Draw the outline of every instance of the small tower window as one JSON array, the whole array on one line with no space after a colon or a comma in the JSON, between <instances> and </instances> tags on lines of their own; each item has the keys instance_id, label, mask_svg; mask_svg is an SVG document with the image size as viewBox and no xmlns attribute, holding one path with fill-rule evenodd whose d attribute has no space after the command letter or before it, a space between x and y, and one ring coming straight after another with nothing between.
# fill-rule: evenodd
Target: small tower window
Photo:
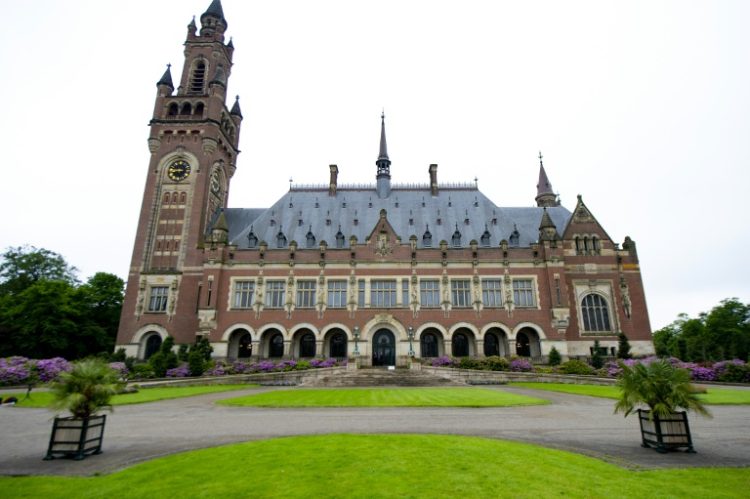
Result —
<instances>
[{"instance_id":1,"label":"small tower window","mask_svg":"<svg viewBox=\"0 0 750 499\"><path fill-rule=\"evenodd\" d=\"M175 191L172 195L172 202L173 204L177 204L178 202L178 193L176 192Z\"/></svg>"},{"instance_id":2,"label":"small tower window","mask_svg":"<svg viewBox=\"0 0 750 499\"><path fill-rule=\"evenodd\" d=\"M192 114L192 108L191 103L187 102L182 105L182 106L180 114L183 115L188 115Z\"/></svg>"},{"instance_id":3,"label":"small tower window","mask_svg":"<svg viewBox=\"0 0 750 499\"><path fill-rule=\"evenodd\" d=\"M184 192L183 191L180 195L180 204L184 204L186 201L186 193Z\"/></svg>"},{"instance_id":4,"label":"small tower window","mask_svg":"<svg viewBox=\"0 0 750 499\"><path fill-rule=\"evenodd\" d=\"M178 107L177 103L172 103L169 105L168 112L168 116L176 116L178 113Z\"/></svg>"},{"instance_id":5,"label":"small tower window","mask_svg":"<svg viewBox=\"0 0 750 499\"><path fill-rule=\"evenodd\" d=\"M202 61L198 61L195 65L190 82L190 93L203 93L204 89L206 73L206 64Z\"/></svg>"},{"instance_id":6,"label":"small tower window","mask_svg":"<svg viewBox=\"0 0 750 499\"><path fill-rule=\"evenodd\" d=\"M164 198L164 204L169 204L170 200L170 195L169 193L165 193Z\"/></svg>"},{"instance_id":7,"label":"small tower window","mask_svg":"<svg viewBox=\"0 0 750 499\"><path fill-rule=\"evenodd\" d=\"M194 111L194 115L198 116L202 116L204 111L204 104L200 102L196 104Z\"/></svg>"}]
</instances>

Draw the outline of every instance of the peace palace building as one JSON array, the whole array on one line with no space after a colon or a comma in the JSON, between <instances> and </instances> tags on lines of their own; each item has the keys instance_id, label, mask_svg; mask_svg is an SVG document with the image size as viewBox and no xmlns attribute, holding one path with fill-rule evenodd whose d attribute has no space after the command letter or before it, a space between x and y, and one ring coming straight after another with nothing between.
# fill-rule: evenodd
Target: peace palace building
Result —
<instances>
[{"instance_id":1,"label":"peace palace building","mask_svg":"<svg viewBox=\"0 0 750 499\"><path fill-rule=\"evenodd\" d=\"M148 143L151 154L117 342L130 355L147 359L170 334L178 344L194 342L199 335L209 338L216 358L241 359L333 357L358 359L362 365L404 365L409 357L517 355L541 362L553 346L565 357L589 356L595 339L611 354L617 348L620 331L626 335L635 354L652 353L651 331L635 243L627 237L621 245L614 242L579 196L572 212L560 205L540 159L535 207L498 207L479 190L475 182L448 185L438 182L438 165L428 166L429 182L422 185L393 185L383 117L373 185L339 185L337 165L330 165L328 185L291 187L271 208L226 208L230 184L237 165L239 136L243 119L238 100L229 108L225 102L235 46L224 41L227 23L219 0L214 0L200 19L200 30L194 21L188 25L184 67L176 92L169 67L159 81Z\"/></svg>"}]
</instances>

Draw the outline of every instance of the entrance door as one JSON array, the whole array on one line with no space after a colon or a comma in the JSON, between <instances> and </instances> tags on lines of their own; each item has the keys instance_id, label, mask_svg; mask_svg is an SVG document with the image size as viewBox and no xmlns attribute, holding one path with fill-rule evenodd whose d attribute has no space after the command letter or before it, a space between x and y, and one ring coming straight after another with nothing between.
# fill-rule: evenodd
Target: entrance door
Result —
<instances>
[{"instance_id":1,"label":"entrance door","mask_svg":"<svg viewBox=\"0 0 750 499\"><path fill-rule=\"evenodd\" d=\"M373 341L373 355L372 362L373 366L390 366L395 365L395 338L392 332L386 329L381 329L374 334Z\"/></svg>"},{"instance_id":2,"label":"entrance door","mask_svg":"<svg viewBox=\"0 0 750 499\"><path fill-rule=\"evenodd\" d=\"M518 332L516 339L516 352L517 356L522 357L530 357L531 354L529 337L526 333Z\"/></svg>"}]
</instances>

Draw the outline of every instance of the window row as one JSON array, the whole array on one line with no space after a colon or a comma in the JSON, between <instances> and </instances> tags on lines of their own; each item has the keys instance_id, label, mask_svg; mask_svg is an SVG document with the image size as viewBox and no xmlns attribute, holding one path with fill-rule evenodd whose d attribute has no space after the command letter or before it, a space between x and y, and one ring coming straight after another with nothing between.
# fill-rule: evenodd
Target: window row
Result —
<instances>
[{"instance_id":1,"label":"window row","mask_svg":"<svg viewBox=\"0 0 750 499\"><path fill-rule=\"evenodd\" d=\"M582 235L577 235L574 237L576 253L578 255L599 255L601 252L601 240L596 236Z\"/></svg>"},{"instance_id":2,"label":"window row","mask_svg":"<svg viewBox=\"0 0 750 499\"><path fill-rule=\"evenodd\" d=\"M358 307L387 308L406 307L411 305L409 279L398 279L369 280L369 302L366 302L367 290L365 279L358 279L356 287L356 302ZM294 302L297 308L314 308L320 301L330 308L345 308L348 303L348 280L331 280L327 282L325 293L319 296L317 292L318 284L316 280L298 280L296 284L296 296ZM473 306L472 293L472 284L470 279L451 279L448 298L453 307L468 308ZM481 279L481 301L484 307L496 308L504 306L503 285L502 279ZM419 281L419 303L422 308L438 308L442 305L440 280L424 279ZM536 303L533 279L513 279L512 284L513 303L517 307L535 307ZM252 308L255 299L256 285L255 281L234 281L232 308ZM288 302L286 282L270 280L265 283L264 306L268 308L281 308Z\"/></svg>"},{"instance_id":3,"label":"window row","mask_svg":"<svg viewBox=\"0 0 750 499\"><path fill-rule=\"evenodd\" d=\"M174 192L165 192L163 198L163 204L186 204L186 192L180 192L182 193Z\"/></svg>"}]
</instances>

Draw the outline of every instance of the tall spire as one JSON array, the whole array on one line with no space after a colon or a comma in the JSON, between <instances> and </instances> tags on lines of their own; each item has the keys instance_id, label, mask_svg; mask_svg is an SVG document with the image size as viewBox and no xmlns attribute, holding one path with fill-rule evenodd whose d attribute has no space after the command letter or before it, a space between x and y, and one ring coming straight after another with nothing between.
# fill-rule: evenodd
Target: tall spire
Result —
<instances>
[{"instance_id":1,"label":"tall spire","mask_svg":"<svg viewBox=\"0 0 750 499\"><path fill-rule=\"evenodd\" d=\"M387 198L390 193L390 166L391 162L388 156L384 120L384 111L381 115L381 132L379 156L376 162L377 168L377 175L376 177L378 198Z\"/></svg>"},{"instance_id":2,"label":"tall spire","mask_svg":"<svg viewBox=\"0 0 750 499\"><path fill-rule=\"evenodd\" d=\"M221 40L223 40L223 33L227 30L228 24L224 16L222 5L220 0L212 0L212 1L207 10L200 16L201 26L201 36L212 36L216 32Z\"/></svg>"},{"instance_id":3,"label":"tall spire","mask_svg":"<svg viewBox=\"0 0 750 499\"><path fill-rule=\"evenodd\" d=\"M167 68L162 76L158 82L157 81L157 86L161 85L165 85L174 90L174 87L171 75L171 64L167 64Z\"/></svg>"},{"instance_id":4,"label":"tall spire","mask_svg":"<svg viewBox=\"0 0 750 499\"><path fill-rule=\"evenodd\" d=\"M537 194L536 199L538 207L546 207L559 206L559 202L556 195L552 189L552 186L548 178L543 165L543 157L540 150L539 155L540 166L539 177L537 188Z\"/></svg>"}]
</instances>

